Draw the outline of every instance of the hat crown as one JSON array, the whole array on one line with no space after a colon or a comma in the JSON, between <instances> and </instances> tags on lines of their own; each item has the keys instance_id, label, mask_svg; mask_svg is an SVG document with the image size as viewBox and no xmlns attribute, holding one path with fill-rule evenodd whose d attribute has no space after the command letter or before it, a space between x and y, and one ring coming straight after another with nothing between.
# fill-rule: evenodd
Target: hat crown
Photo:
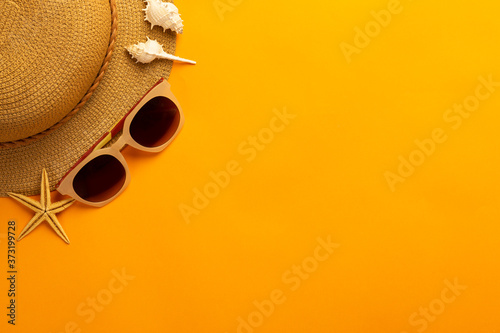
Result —
<instances>
[{"instance_id":1,"label":"hat crown","mask_svg":"<svg viewBox=\"0 0 500 333\"><path fill-rule=\"evenodd\" d=\"M54 0L50 1L34 0L11 0L0 3L0 142L20 140L41 132L57 123L75 107L91 86L101 67L109 43L111 15L108 0Z\"/></svg>"}]
</instances>

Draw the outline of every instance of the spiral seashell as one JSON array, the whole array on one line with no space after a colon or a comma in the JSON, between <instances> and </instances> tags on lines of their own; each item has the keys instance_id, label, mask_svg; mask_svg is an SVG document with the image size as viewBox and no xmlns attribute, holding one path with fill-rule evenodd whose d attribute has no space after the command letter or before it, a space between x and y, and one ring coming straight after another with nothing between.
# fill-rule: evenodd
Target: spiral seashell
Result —
<instances>
[{"instance_id":1,"label":"spiral seashell","mask_svg":"<svg viewBox=\"0 0 500 333\"><path fill-rule=\"evenodd\" d=\"M192 64L196 64L196 62L186 59L180 58L170 54L166 53L163 49L162 45L155 40L152 40L148 38L147 42L143 43L140 43L126 47L127 51L131 54L131 56L137 60L137 62L145 63L149 63L156 59L166 59L174 61L174 60L188 63Z\"/></svg>"},{"instance_id":2,"label":"spiral seashell","mask_svg":"<svg viewBox=\"0 0 500 333\"><path fill-rule=\"evenodd\" d=\"M155 25L161 26L164 30L169 29L174 31L179 34L182 34L183 30L183 26L178 9L174 4L170 3L163 2L162 0L145 0L147 3L147 7L144 9L146 16L145 20L150 21L152 30Z\"/></svg>"}]
</instances>

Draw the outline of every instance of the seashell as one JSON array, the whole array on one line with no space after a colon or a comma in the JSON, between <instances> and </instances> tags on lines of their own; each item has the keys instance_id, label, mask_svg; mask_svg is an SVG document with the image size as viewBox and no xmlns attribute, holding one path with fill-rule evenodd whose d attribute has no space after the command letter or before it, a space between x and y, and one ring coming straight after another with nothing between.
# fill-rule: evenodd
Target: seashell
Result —
<instances>
[{"instance_id":1,"label":"seashell","mask_svg":"<svg viewBox=\"0 0 500 333\"><path fill-rule=\"evenodd\" d=\"M188 63L192 64L196 64L196 62L169 54L164 51L162 45L155 40L151 40L148 36L148 39L146 43L140 43L126 47L127 51L130 53L133 58L137 59L137 62L145 63L149 63L156 59L166 59L174 61L174 60Z\"/></svg>"},{"instance_id":2,"label":"seashell","mask_svg":"<svg viewBox=\"0 0 500 333\"><path fill-rule=\"evenodd\" d=\"M161 26L164 30L169 29L174 31L179 34L182 34L183 30L183 26L178 9L173 3L167 3L160 0L144 0L147 2L147 6L144 10L146 14L145 20L150 21L152 30L155 25Z\"/></svg>"}]
</instances>

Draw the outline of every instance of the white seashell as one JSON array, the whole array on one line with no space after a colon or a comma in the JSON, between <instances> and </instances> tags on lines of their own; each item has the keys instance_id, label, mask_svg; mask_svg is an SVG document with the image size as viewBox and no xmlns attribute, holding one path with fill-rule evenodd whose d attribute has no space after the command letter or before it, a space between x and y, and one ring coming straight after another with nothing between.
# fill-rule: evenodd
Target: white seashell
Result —
<instances>
[{"instance_id":1,"label":"white seashell","mask_svg":"<svg viewBox=\"0 0 500 333\"><path fill-rule=\"evenodd\" d=\"M146 43L140 43L126 47L127 51L130 53L133 58L137 59L137 62L145 63L149 63L156 59L166 59L174 61L174 60L188 63L192 64L196 64L196 62L186 59L180 58L170 54L166 53L163 49L162 45L155 40L151 40L148 36L148 39Z\"/></svg>"},{"instance_id":2,"label":"white seashell","mask_svg":"<svg viewBox=\"0 0 500 333\"><path fill-rule=\"evenodd\" d=\"M147 2L147 6L144 10L146 14L145 20L150 21L152 30L155 25L161 26L164 30L169 29L173 30L177 33L182 34L183 30L183 26L178 9L174 4L170 3L163 2L162 0L144 0Z\"/></svg>"}]
</instances>

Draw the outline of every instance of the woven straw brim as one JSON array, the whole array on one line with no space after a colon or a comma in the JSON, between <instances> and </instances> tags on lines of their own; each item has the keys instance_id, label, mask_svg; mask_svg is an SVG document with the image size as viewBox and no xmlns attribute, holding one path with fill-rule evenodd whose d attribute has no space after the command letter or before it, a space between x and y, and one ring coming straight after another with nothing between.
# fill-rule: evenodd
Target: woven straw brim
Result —
<instances>
[{"instance_id":1,"label":"woven straw brim","mask_svg":"<svg viewBox=\"0 0 500 333\"><path fill-rule=\"evenodd\" d=\"M168 78L172 67L172 61L158 60L148 64L138 64L129 55L125 47L138 42L145 42L147 36L160 42L168 53L174 54L176 33L169 31L164 32L159 26L152 29L150 24L144 20L144 13L145 3L141 1L116 0L118 16L118 33L115 49L105 76L91 98L80 111L73 116L68 122L52 133L28 145L16 148L0 149L0 196L6 196L6 192L11 192L29 195L39 194L41 173L43 168L47 170L52 191L56 184L63 176L94 143L122 117L161 77Z\"/></svg>"}]
</instances>

